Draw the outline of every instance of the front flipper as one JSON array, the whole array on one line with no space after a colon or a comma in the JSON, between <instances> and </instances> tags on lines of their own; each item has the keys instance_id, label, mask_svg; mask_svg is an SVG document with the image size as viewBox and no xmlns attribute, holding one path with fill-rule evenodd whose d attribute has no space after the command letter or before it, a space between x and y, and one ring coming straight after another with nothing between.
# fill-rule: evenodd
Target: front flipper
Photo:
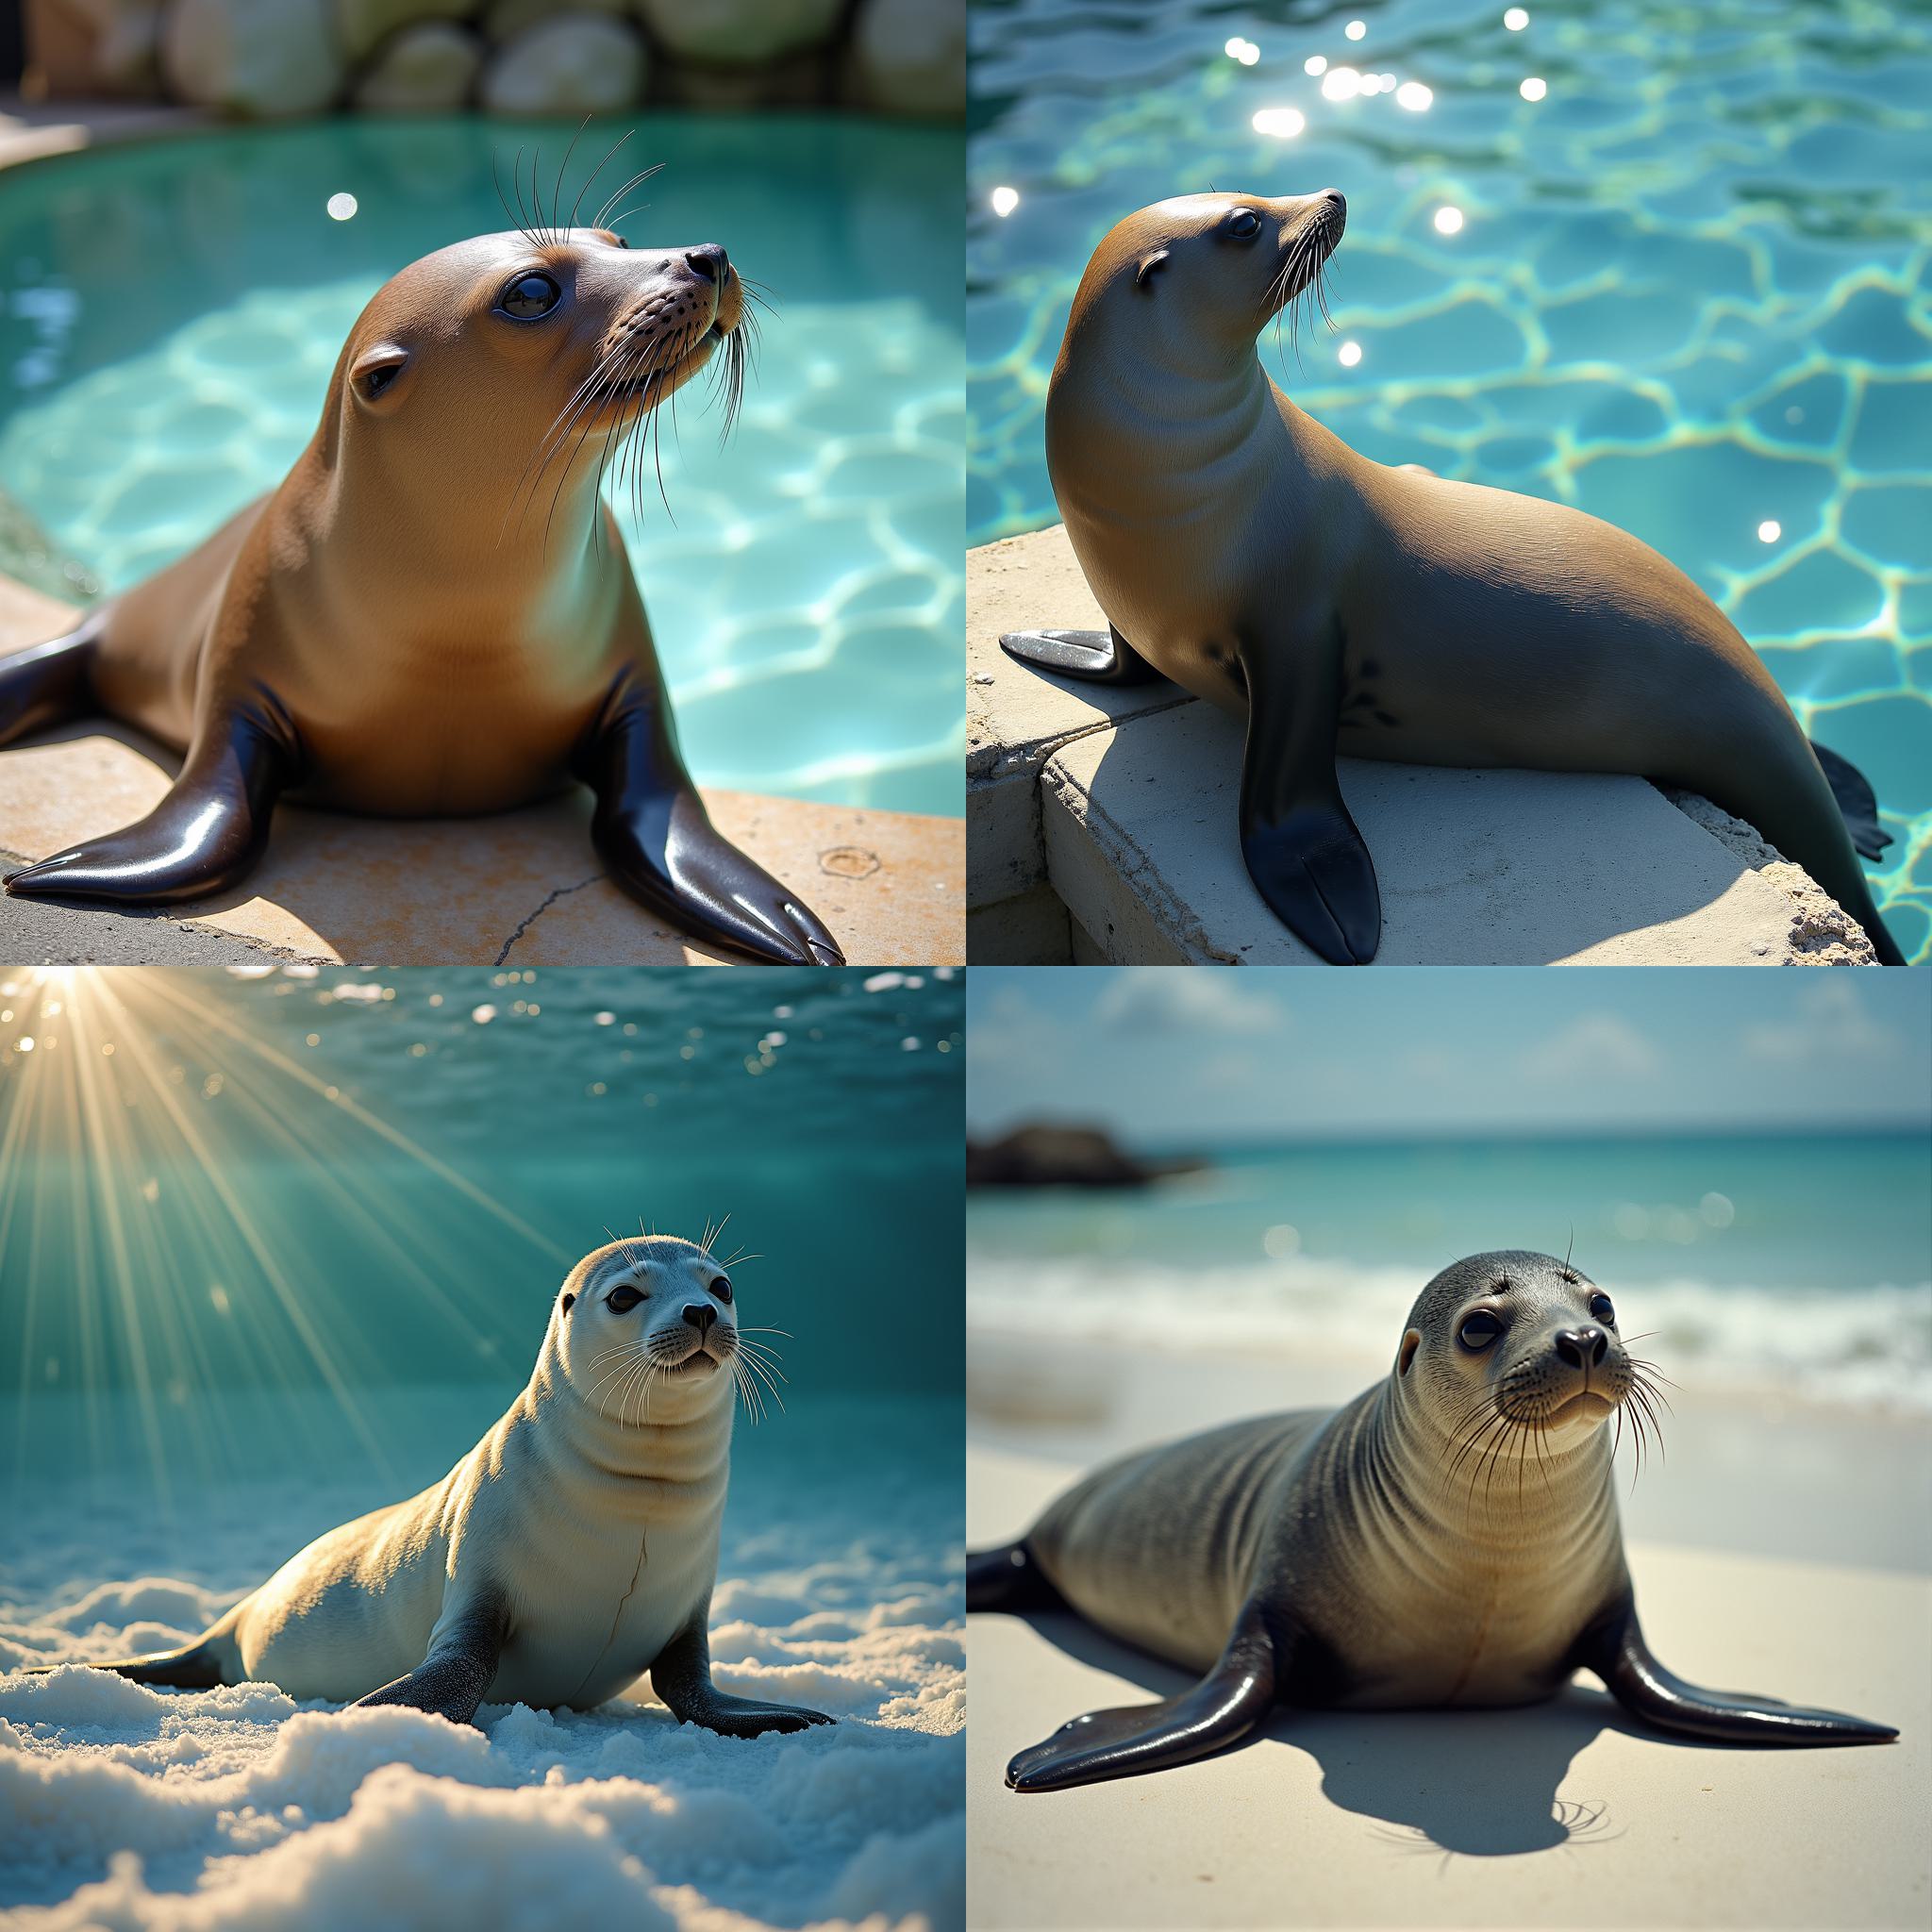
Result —
<instances>
[{"instance_id":1,"label":"front flipper","mask_svg":"<svg viewBox=\"0 0 1932 1932\"><path fill-rule=\"evenodd\" d=\"M711 1682L708 1637L708 1595L648 1669L653 1688L680 1723L691 1722L722 1736L749 1739L769 1731L792 1732L835 1722L830 1716L812 1709L739 1698L720 1691Z\"/></svg>"},{"instance_id":2,"label":"front flipper","mask_svg":"<svg viewBox=\"0 0 1932 1932\"><path fill-rule=\"evenodd\" d=\"M1059 675L1085 681L1120 685L1157 682L1162 675L1127 643L1115 627L1107 632L1064 630L1023 631L1000 635L1000 647L1016 659Z\"/></svg>"},{"instance_id":3,"label":"front flipper","mask_svg":"<svg viewBox=\"0 0 1932 1932\"><path fill-rule=\"evenodd\" d=\"M1262 898L1295 936L1331 964L1365 964L1380 946L1381 908L1374 863L1341 795L1335 765L1342 649L1339 624L1315 642L1259 633L1243 639L1239 652L1251 701L1239 809L1242 858Z\"/></svg>"},{"instance_id":4,"label":"front flipper","mask_svg":"<svg viewBox=\"0 0 1932 1932\"><path fill-rule=\"evenodd\" d=\"M185 766L169 792L147 817L121 830L83 842L8 875L4 889L14 895L145 903L183 900L222 891L246 875L259 860L268 841L275 801L299 770L299 749L292 726L275 700L265 695L224 717L206 719Z\"/></svg>"},{"instance_id":5,"label":"front flipper","mask_svg":"<svg viewBox=\"0 0 1932 1932\"><path fill-rule=\"evenodd\" d=\"M496 1673L507 1628L506 1613L500 1599L491 1598L479 1602L432 1633L428 1656L416 1669L356 1701L352 1707L404 1706L437 1714L456 1724L469 1724Z\"/></svg>"},{"instance_id":6,"label":"front flipper","mask_svg":"<svg viewBox=\"0 0 1932 1932\"><path fill-rule=\"evenodd\" d=\"M1007 1767L1007 1785L1020 1792L1056 1790L1155 1771L1204 1757L1240 1740L1265 1720L1274 1705L1278 1662L1257 1602L1250 1601L1242 1609L1227 1647L1208 1674L1188 1691L1150 1706L1104 1709L1072 1719L1045 1740L1017 1755Z\"/></svg>"},{"instance_id":7,"label":"front flipper","mask_svg":"<svg viewBox=\"0 0 1932 1932\"><path fill-rule=\"evenodd\" d=\"M1576 1661L1597 1674L1619 1703L1639 1719L1657 1728L1729 1743L1779 1746L1883 1743L1898 1737L1896 1728L1839 1713L1785 1705L1774 1699L1707 1690L1689 1684L1662 1667L1647 1649L1632 1600L1627 1600L1583 1636Z\"/></svg>"},{"instance_id":8,"label":"front flipper","mask_svg":"<svg viewBox=\"0 0 1932 1932\"><path fill-rule=\"evenodd\" d=\"M716 832L683 765L664 700L628 672L612 688L576 751L572 768L597 796L592 841L616 882L649 909L687 930L702 942L760 962L803 965L843 965L843 953L823 922L792 893Z\"/></svg>"}]
</instances>

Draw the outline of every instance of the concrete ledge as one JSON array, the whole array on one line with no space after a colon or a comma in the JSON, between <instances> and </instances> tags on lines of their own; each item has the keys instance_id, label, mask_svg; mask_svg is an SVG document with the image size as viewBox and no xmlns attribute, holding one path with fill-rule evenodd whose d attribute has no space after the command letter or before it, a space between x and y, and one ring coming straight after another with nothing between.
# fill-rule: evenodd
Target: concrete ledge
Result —
<instances>
[{"instance_id":1,"label":"concrete ledge","mask_svg":"<svg viewBox=\"0 0 1932 1932\"><path fill-rule=\"evenodd\" d=\"M605 878L589 841L590 795L582 791L524 810L483 819L380 820L281 807L266 859L242 889L176 908L135 911L0 898L0 958L35 963L195 963L255 952L328 963L537 965L726 963L649 915ZM964 824L959 821L705 790L705 801L721 831L801 893L832 929L854 965L943 965L963 959ZM141 818L163 794L179 761L126 727L95 718L0 752L0 853L12 862L42 857ZM60 631L68 608L0 578L0 653Z\"/></svg>"},{"instance_id":2,"label":"concrete ledge","mask_svg":"<svg viewBox=\"0 0 1932 1932\"><path fill-rule=\"evenodd\" d=\"M1077 962L1319 964L1258 898L1241 858L1235 823L1243 732L1239 722L1164 685L1096 692L1097 703L1005 658L996 647L1000 628L1102 622L1059 527L968 554L970 724L977 768L969 763L970 905L974 930L1000 934L1007 961L1027 927L991 920L992 908L1036 891L1042 874L1074 919L1072 956ZM1375 858L1386 922L1378 964L1873 964L1864 933L1818 886L1743 824L1691 794L1669 794L1628 775L1458 770L1344 759L1341 788ZM989 824L996 863L983 863L976 841Z\"/></svg>"},{"instance_id":3,"label":"concrete ledge","mask_svg":"<svg viewBox=\"0 0 1932 1932\"><path fill-rule=\"evenodd\" d=\"M1032 674L1007 658L997 645L1001 632L1026 627L1107 628L1107 624L1059 527L982 546L968 554L967 741L968 905L976 908L994 904L1041 886L1047 877L1040 813L1041 772L1054 753L1085 735L1192 701L1164 682L1122 688L1080 687Z\"/></svg>"}]
</instances>

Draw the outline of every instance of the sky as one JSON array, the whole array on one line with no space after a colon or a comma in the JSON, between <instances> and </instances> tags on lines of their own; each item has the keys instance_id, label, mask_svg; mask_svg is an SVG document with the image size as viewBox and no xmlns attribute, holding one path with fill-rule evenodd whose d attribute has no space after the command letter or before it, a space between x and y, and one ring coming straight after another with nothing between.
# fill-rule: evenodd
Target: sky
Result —
<instances>
[{"instance_id":1,"label":"sky","mask_svg":"<svg viewBox=\"0 0 1932 1932\"><path fill-rule=\"evenodd\" d=\"M1741 1131L1932 1127L1932 978L1921 972L1606 969L1386 969L1261 974L1197 968L1082 969L974 967L968 984L968 1124L979 1136L1034 1119L1099 1123L1141 1144L1554 1130L1580 1134L1668 1127Z\"/></svg>"}]
</instances>

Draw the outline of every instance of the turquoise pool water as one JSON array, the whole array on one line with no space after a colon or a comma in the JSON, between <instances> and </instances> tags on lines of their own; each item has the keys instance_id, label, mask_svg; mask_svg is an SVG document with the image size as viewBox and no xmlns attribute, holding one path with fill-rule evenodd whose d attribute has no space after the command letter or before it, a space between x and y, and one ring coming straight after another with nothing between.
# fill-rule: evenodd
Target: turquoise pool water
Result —
<instances>
[{"instance_id":1,"label":"turquoise pool water","mask_svg":"<svg viewBox=\"0 0 1932 1932\"><path fill-rule=\"evenodd\" d=\"M1365 455L1569 502L1634 531L1691 574L1760 651L1810 732L1867 772L1896 842L1871 874L1890 924L1909 958L1932 954L1932 20L1909 9L1744 0L1566 0L1506 9L1501 0L1406 0L1299 9L1178 3L1147 8L984 0L974 8L967 278L970 542L1054 520L1041 444L1043 395L1075 280L1093 244L1119 215L1161 197L1215 184L1282 193L1336 186L1349 197L1349 230L1331 265L1335 329L1266 359L1277 382ZM1008 214L994 212L996 188L1018 194Z\"/></svg>"},{"instance_id":2,"label":"turquoise pool water","mask_svg":"<svg viewBox=\"0 0 1932 1932\"><path fill-rule=\"evenodd\" d=\"M723 450L699 389L679 401L679 439L662 438L669 502L619 512L673 684L686 755L703 782L845 803L957 815L962 808L962 357L958 230L934 213L957 206L961 143L950 133L817 117L656 116L640 125L623 154L668 163L625 227L633 241L718 239L778 303L735 439ZM275 483L313 431L329 373L354 315L391 272L450 241L508 226L490 176L492 151L507 182L518 149L541 149L546 186L571 135L568 126L451 121L341 122L144 143L9 171L0 187L0 489L111 591L188 550L238 506ZM627 125L613 121L580 142L574 179ZM333 220L326 204L346 193L358 211Z\"/></svg>"}]
</instances>

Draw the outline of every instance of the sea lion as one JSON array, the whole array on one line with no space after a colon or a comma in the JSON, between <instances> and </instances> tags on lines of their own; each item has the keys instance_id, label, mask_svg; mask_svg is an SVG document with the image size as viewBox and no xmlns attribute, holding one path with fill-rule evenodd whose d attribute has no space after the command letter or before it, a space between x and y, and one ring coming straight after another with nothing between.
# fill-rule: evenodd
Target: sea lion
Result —
<instances>
[{"instance_id":1,"label":"sea lion","mask_svg":"<svg viewBox=\"0 0 1932 1932\"><path fill-rule=\"evenodd\" d=\"M1196 194L1160 202L1122 220L1093 253L1077 290L1045 403L1045 447L1052 485L1072 545L1111 632L1017 631L1000 639L1011 656L1066 676L1125 683L1160 675L1249 721L1238 813L1243 859L1263 899L1298 938L1331 963L1366 963L1378 946L1382 918L1374 867L1337 784L1337 755L1430 764L1626 773L1695 791L1751 824L1860 921L1883 962L1904 963L1876 909L1854 847L1876 858L1887 842L1869 785L1845 760L1809 745L1770 674L1730 623L1685 574L1632 536L1565 505L1369 461L1295 407L1260 367L1255 339L1269 319L1322 294L1320 275L1344 231L1345 201L1333 191L1302 196Z\"/></svg>"},{"instance_id":2,"label":"sea lion","mask_svg":"<svg viewBox=\"0 0 1932 1932\"><path fill-rule=\"evenodd\" d=\"M223 1616L195 1642L178 1651L97 1665L144 1684L198 1689L247 1681L271 1681L292 1697L417 1707L468 1724L482 1702L590 1709L645 1674L676 1719L742 1738L833 1722L821 1712L728 1696L710 1684L707 1628L726 1489L735 1388L751 1386L730 1279L702 1246L673 1237L641 1237L602 1245L579 1260L558 1291L529 1383L481 1441L433 1488L322 1535Z\"/></svg>"},{"instance_id":3,"label":"sea lion","mask_svg":"<svg viewBox=\"0 0 1932 1932\"><path fill-rule=\"evenodd\" d=\"M277 798L378 815L476 814L513 808L582 782L596 795L591 839L615 881L645 906L710 946L758 961L842 964L839 943L800 899L717 833L685 769L645 611L600 483L607 473L641 483L658 408L717 358L728 425L741 390L748 299L740 275L720 244L634 248L612 229L535 222L444 248L405 268L380 290L354 325L335 370L316 435L285 479L178 562L92 611L70 635L0 660L0 741L102 710L186 755L174 787L145 820L16 870L4 882L12 894L141 903L189 899L234 885L261 858Z\"/></svg>"},{"instance_id":4,"label":"sea lion","mask_svg":"<svg viewBox=\"0 0 1932 1932\"><path fill-rule=\"evenodd\" d=\"M1524 1704L1554 1697L1578 1667L1595 1671L1626 1711L1657 1728L1739 1744L1852 1744L1894 1739L1893 1727L1756 1697L1702 1690L1672 1675L1648 1652L1637 1617L1612 1485L1612 1414L1646 1429L1654 1419L1648 1367L1626 1353L1609 1297L1573 1267L1543 1255L1507 1251L1467 1257L1439 1274L1417 1297L1389 1376L1338 1411L1297 1411L1231 1424L1103 1466L1056 1501L1017 1544L968 1556L968 1609L1070 1608L1119 1640L1205 1674L1193 1690L1158 1704L1081 1715L1010 1761L1008 1784L1029 1792L1149 1772L1208 1755L1252 1731L1278 1705L1369 1709Z\"/></svg>"}]
</instances>

